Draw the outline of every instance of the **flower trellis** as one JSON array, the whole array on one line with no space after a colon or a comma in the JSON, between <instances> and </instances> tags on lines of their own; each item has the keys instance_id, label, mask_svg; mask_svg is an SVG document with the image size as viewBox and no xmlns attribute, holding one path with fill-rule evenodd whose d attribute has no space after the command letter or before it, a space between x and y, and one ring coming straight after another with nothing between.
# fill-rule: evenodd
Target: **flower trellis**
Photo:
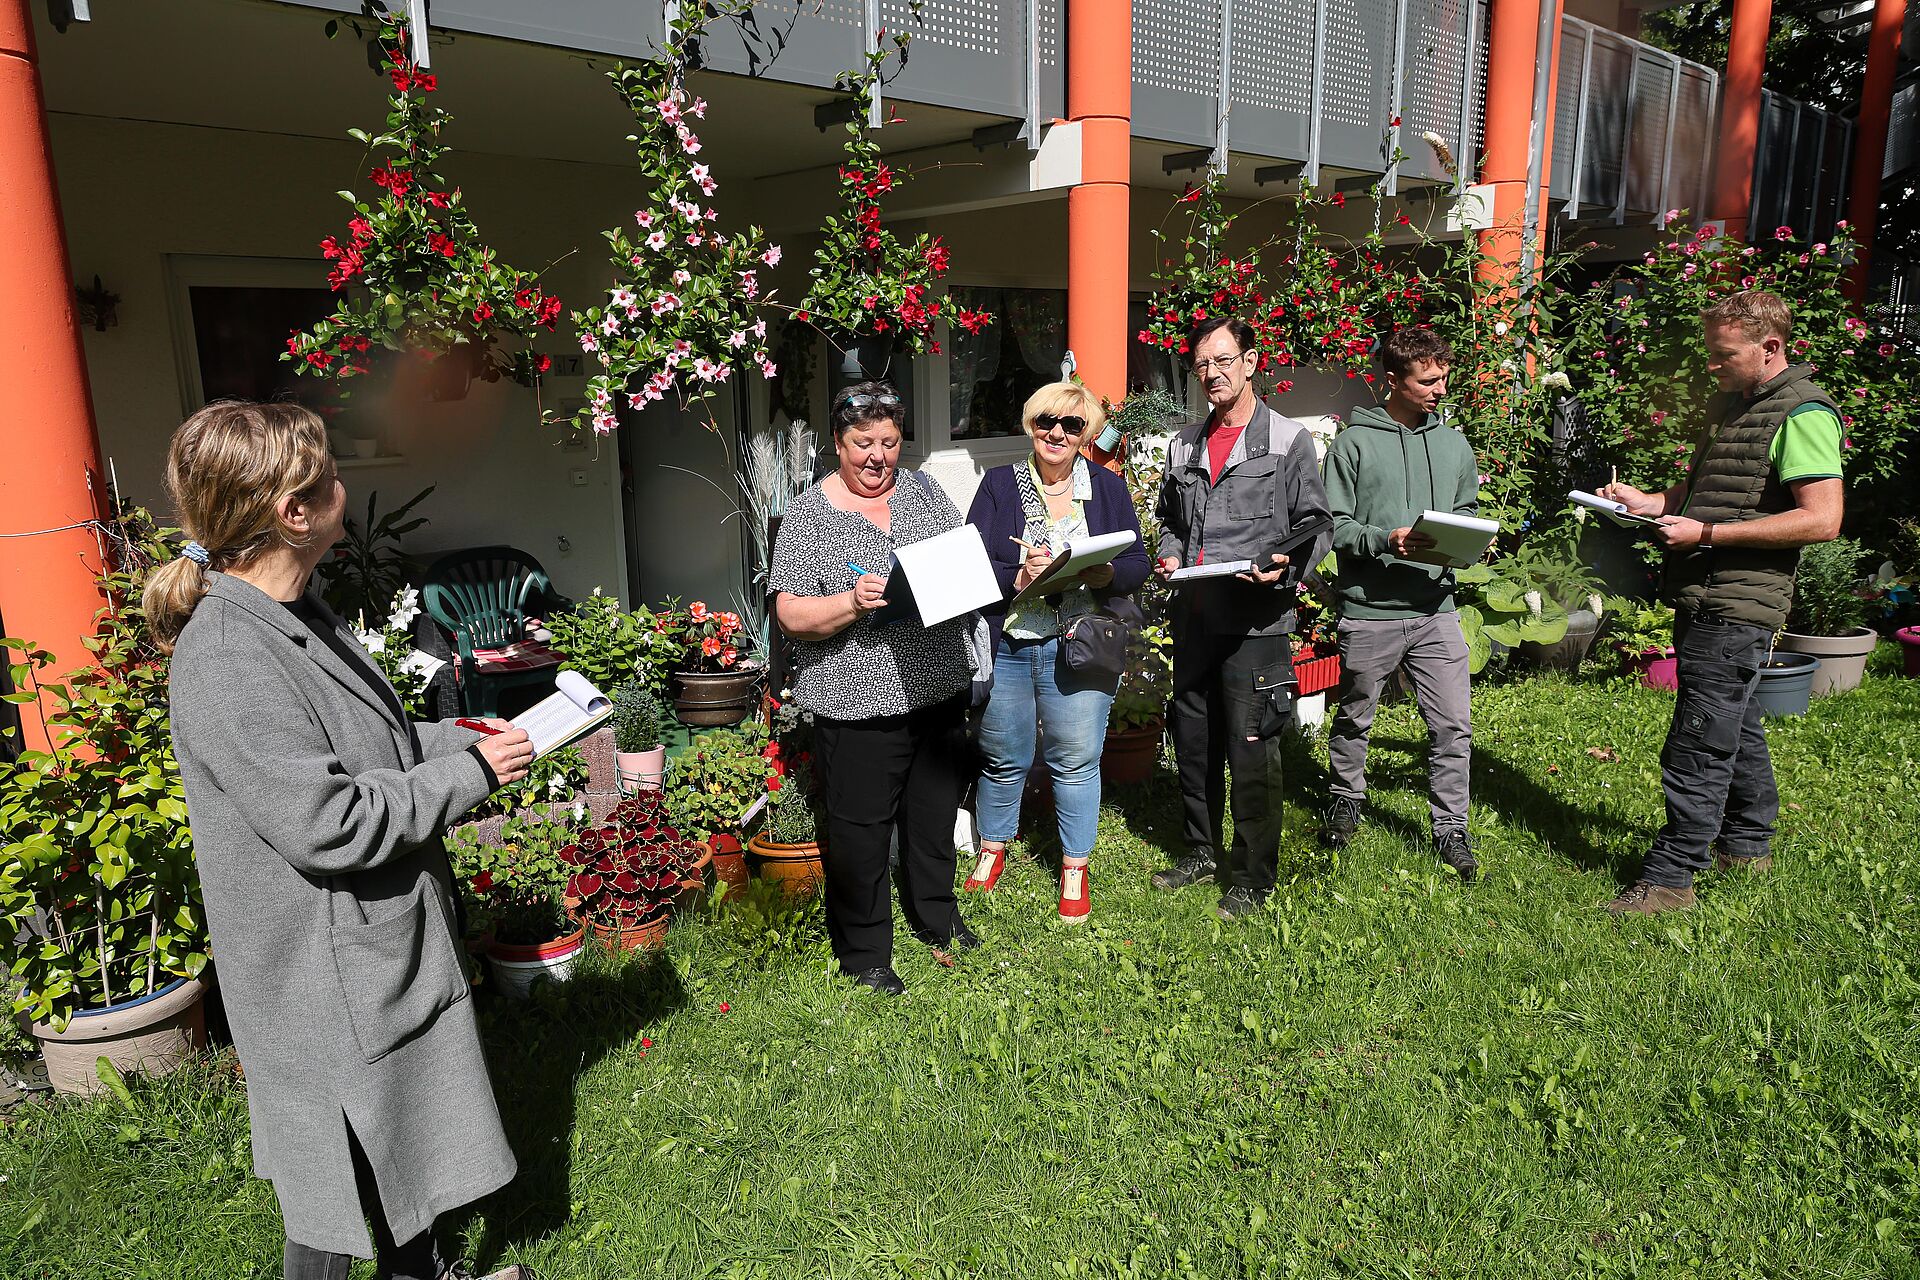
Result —
<instances>
[{"instance_id":1,"label":"flower trellis","mask_svg":"<svg viewBox=\"0 0 1920 1280\"><path fill-rule=\"evenodd\" d=\"M751 364L767 380L776 375L762 310L773 296L761 288L760 272L781 262L781 247L767 243L759 226L728 236L715 228L720 215L712 200L718 185L709 164L698 159L703 146L693 126L706 115L707 103L689 91L684 80L700 36L714 17L731 15L747 6L733 2L723 6L687 6L671 21L662 58L635 66L620 65L607 74L638 120L637 152L651 187L647 203L633 213L633 226L620 225L604 232L618 276L605 304L572 314L583 351L602 367L589 381L587 401L573 425L604 435L615 430L620 398L635 410L674 394L689 409L711 399L736 372Z\"/></svg>"},{"instance_id":2,"label":"flower trellis","mask_svg":"<svg viewBox=\"0 0 1920 1280\"><path fill-rule=\"evenodd\" d=\"M349 134L373 151L388 151L387 163L372 168L369 178L383 194L373 201L359 200L350 190L337 193L354 208L345 242L332 235L321 242L322 254L332 263L327 282L341 297L333 314L289 338L282 359L297 362L299 373L345 379L365 374L373 347L437 356L463 350L473 356L473 372L490 381L507 372L527 380L547 371L551 358L523 349L505 355L494 348L503 334L527 340L540 328L552 332L564 308L560 300L541 291L536 275L504 265L478 235L458 187L449 187L437 168L447 149L439 139L451 116L429 100L438 87L436 75L422 71L411 51L411 34L404 16L369 8L379 24L376 39L393 86L384 132L374 136L356 128Z\"/></svg>"},{"instance_id":3,"label":"flower trellis","mask_svg":"<svg viewBox=\"0 0 1920 1280\"><path fill-rule=\"evenodd\" d=\"M846 126L845 159L837 171L842 211L827 218L806 294L795 313L796 319L818 325L833 337L890 336L901 350L915 354L939 353L935 324L947 320L975 334L992 320L990 313L959 307L950 296L933 292L950 267L950 251L938 235L923 233L907 241L883 225L881 198L912 178L912 171L893 167L882 160L879 139L867 125L876 88L884 81L887 61L897 54L904 60L909 34L881 32L877 47L867 52L865 68L838 76L837 88L854 99L855 111Z\"/></svg>"}]
</instances>

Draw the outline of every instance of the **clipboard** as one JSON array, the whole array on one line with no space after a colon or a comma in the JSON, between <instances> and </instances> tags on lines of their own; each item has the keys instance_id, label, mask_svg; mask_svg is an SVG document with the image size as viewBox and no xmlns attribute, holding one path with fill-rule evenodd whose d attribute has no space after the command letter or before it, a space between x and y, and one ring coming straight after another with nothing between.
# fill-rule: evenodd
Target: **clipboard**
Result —
<instances>
[{"instance_id":1,"label":"clipboard","mask_svg":"<svg viewBox=\"0 0 1920 1280\"><path fill-rule=\"evenodd\" d=\"M1301 567L1292 563L1293 553L1304 545L1309 545L1321 535L1330 532L1333 523L1331 515L1324 515L1289 530L1285 538L1270 551L1267 555L1288 555L1290 562L1288 568ZM1184 567L1169 575L1168 583L1178 585L1245 572L1255 567L1252 561L1234 561L1215 564ZM1270 558L1263 563L1270 566Z\"/></svg>"}]
</instances>

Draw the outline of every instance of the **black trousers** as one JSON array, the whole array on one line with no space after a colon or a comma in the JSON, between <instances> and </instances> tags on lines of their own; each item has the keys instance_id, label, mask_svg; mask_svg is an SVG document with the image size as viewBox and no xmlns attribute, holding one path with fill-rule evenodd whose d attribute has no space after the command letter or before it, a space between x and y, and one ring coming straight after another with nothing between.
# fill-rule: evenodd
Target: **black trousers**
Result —
<instances>
[{"instance_id":1,"label":"black trousers","mask_svg":"<svg viewBox=\"0 0 1920 1280\"><path fill-rule=\"evenodd\" d=\"M954 826L960 801L974 768L965 730L968 695L901 715L844 721L815 719L816 762L822 777L828 817L822 852L826 920L834 953L844 971L854 974L891 964L893 924L888 878L890 841L897 830L900 837L900 902L910 928L924 941L941 944L951 939L956 918Z\"/></svg>"},{"instance_id":2,"label":"black trousers","mask_svg":"<svg viewBox=\"0 0 1920 1280\"><path fill-rule=\"evenodd\" d=\"M449 1265L442 1257L432 1229L403 1244L395 1241L388 1227L371 1166L358 1141L349 1128L349 1141L359 1198L368 1214L375 1253L378 1280L441 1280ZM353 1259L348 1255L317 1250L287 1239L284 1248L284 1280L347 1280Z\"/></svg>"},{"instance_id":3,"label":"black trousers","mask_svg":"<svg viewBox=\"0 0 1920 1280\"><path fill-rule=\"evenodd\" d=\"M1275 886L1283 812L1282 762L1279 735L1289 712L1294 684L1289 636L1279 635L1249 636L1217 633L1176 622L1173 643L1173 686L1170 723L1182 795L1185 837L1191 852L1214 857L1219 866L1218 883L1264 892ZM1227 798L1226 776L1230 769L1233 836L1224 858L1216 850Z\"/></svg>"},{"instance_id":4,"label":"black trousers","mask_svg":"<svg viewBox=\"0 0 1920 1280\"><path fill-rule=\"evenodd\" d=\"M1762 710L1756 696L1760 669L1770 650L1773 636L1764 628L1683 614L1676 622L1678 697L1661 759L1667 818L1645 861L1641 878L1656 885L1690 888L1697 873L1708 868L1715 843L1731 856L1747 857L1767 854L1779 807L1777 786L1764 734Z\"/></svg>"}]
</instances>

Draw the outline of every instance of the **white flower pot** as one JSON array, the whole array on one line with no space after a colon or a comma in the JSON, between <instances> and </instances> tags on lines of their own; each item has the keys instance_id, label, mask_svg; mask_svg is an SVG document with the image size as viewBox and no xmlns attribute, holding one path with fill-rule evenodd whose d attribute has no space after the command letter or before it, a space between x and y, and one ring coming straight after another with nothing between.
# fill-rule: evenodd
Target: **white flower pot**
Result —
<instances>
[{"instance_id":1,"label":"white flower pot","mask_svg":"<svg viewBox=\"0 0 1920 1280\"><path fill-rule=\"evenodd\" d=\"M576 966L584 947L584 931L577 930L565 939L537 946L518 946L494 943L489 945L487 955L489 970L501 993L509 998L523 1000L528 998L536 981L562 982L566 980Z\"/></svg>"}]
</instances>

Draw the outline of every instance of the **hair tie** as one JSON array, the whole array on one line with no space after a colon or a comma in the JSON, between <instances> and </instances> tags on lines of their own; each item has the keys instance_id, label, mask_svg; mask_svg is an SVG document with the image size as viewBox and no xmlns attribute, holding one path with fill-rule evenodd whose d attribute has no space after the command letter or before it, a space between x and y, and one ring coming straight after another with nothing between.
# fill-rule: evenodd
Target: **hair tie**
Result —
<instances>
[{"instance_id":1,"label":"hair tie","mask_svg":"<svg viewBox=\"0 0 1920 1280\"><path fill-rule=\"evenodd\" d=\"M196 541L188 541L180 549L179 556L187 559L204 568L210 564L210 554L203 546Z\"/></svg>"}]
</instances>

